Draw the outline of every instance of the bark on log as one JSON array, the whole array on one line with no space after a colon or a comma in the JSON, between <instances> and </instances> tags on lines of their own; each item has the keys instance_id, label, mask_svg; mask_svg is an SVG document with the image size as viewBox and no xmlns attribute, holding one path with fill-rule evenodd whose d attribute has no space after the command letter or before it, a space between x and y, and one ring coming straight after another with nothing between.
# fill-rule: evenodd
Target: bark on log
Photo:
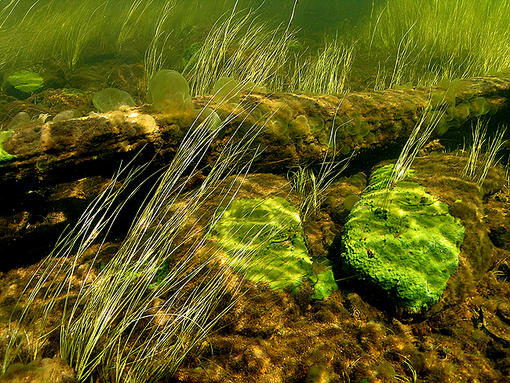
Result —
<instances>
[{"instance_id":1,"label":"bark on log","mask_svg":"<svg viewBox=\"0 0 510 383\"><path fill-rule=\"evenodd\" d=\"M243 119L245 124L266 123L257 141L266 149L259 165L274 170L322 158L328 149L328 137L332 126L337 128L337 150L345 156L352 151L373 152L406 139L428 105L436 110L442 108L446 111L441 122L441 130L463 135L460 129L466 121L475 117L498 113L507 117L510 109L510 74L498 77L482 77L455 81L436 88L397 89L368 92L356 92L341 96L278 94L252 94L244 96L241 104L226 103L216 109L222 119L234 111L239 115L224 129L213 148L221 147L221 143ZM14 132L3 144L3 149L15 158L0 163L0 195L6 187L20 190L29 190L45 185L114 171L116 159L123 158L146 145L166 161L171 157L185 132L191 125L195 116L189 113L159 114L150 115L149 106L136 109L91 115L84 118L26 126ZM193 100L196 106L206 106L208 97Z\"/></svg>"},{"instance_id":2,"label":"bark on log","mask_svg":"<svg viewBox=\"0 0 510 383\"><path fill-rule=\"evenodd\" d=\"M56 239L66 225L73 224L87 205L99 192L119 165L119 160L132 158L143 146L148 146L139 160L143 161L156 154L156 166L167 163L172 157L186 131L192 125L195 115L187 113L151 114L149 106L102 114L92 114L83 118L25 126L9 134L0 134L0 149L15 157L0 163L0 247L5 255L0 267L0 271L39 259L50 251ZM443 130L450 127L449 133L461 143L463 123L478 116L497 113L508 121L510 113L510 75L499 77L486 77L452 82L446 86L432 89L405 89L352 93L342 97L287 94L252 94L243 96L241 104L225 104L216 109L222 120L235 110L238 114L220 133L209 153L209 159L213 158L238 125L265 124L256 142L266 148L257 165L257 170L284 171L290 166L320 159L329 151L328 138L332 125L337 128L337 150L346 155L352 150L359 150L358 160L365 163L371 156L380 161L382 150L402 144L429 104L433 103L433 109L446 108ZM196 107L205 107L210 98L194 99Z\"/></svg>"}]
</instances>

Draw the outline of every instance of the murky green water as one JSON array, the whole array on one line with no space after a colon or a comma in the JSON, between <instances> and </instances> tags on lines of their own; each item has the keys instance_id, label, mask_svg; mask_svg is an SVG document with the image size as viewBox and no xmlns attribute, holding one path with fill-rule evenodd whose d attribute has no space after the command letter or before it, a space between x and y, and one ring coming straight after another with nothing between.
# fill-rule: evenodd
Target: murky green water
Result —
<instances>
[{"instance_id":1,"label":"murky green water","mask_svg":"<svg viewBox=\"0 0 510 383\"><path fill-rule=\"evenodd\" d=\"M195 94L210 92L212 84L220 77L233 77L240 81L253 81L271 90L322 93L340 93L348 90L379 89L404 85L431 85L443 80L498 72L510 68L509 25L510 3L502 0L487 0L476 2L454 0L421 2L406 0L327 0L323 1L301 0L238 0L211 1L183 0L115 1L87 0L78 2L67 0L13 0L0 7L0 67L4 77L13 71L24 69L40 71L51 61L62 70L61 76L68 77L85 65L97 64L99 72L108 71L103 65L117 65L138 63L144 66L146 80L158 69L167 68L186 73ZM209 83L193 84L194 78L206 67L214 67L213 73L205 74L212 78ZM70 84L75 88L85 88L85 84Z\"/></svg>"}]
</instances>

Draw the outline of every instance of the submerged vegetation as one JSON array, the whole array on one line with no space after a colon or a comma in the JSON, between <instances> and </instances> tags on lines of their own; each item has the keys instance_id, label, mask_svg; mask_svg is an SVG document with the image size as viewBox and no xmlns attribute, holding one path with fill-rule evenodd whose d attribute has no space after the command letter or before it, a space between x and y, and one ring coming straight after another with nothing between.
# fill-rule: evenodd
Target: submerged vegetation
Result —
<instances>
[{"instance_id":1,"label":"submerged vegetation","mask_svg":"<svg viewBox=\"0 0 510 383\"><path fill-rule=\"evenodd\" d=\"M338 1L318 26L314 11L328 12L326 2L287 0L262 1L252 0L12 0L0 5L0 71L6 103L36 107L39 101L64 95L89 102L88 111L61 110L41 129L50 114L19 112L0 132L0 167L20 157L8 153L7 141L24 129L35 135L43 155L57 153L58 129L82 139L78 119L92 125L100 119L104 136L113 141L126 130L125 152L129 154L132 141L149 142L164 167L156 171L152 163L123 165L73 225L62 234L52 252L39 263L9 318L9 334L0 344L1 376L21 362L57 354L73 369L79 382L135 383L156 382L173 377L182 366L209 374L206 359L189 362L190 354L208 353L214 365L214 352L227 356L238 373L249 353L248 373L269 372L278 362L262 355L270 341L312 334L309 339L343 339L350 330L356 337L346 354L317 347L291 380L341 381L377 379L418 380L408 347L413 336L429 337L431 328L389 336L409 324L386 321L388 332L379 325L392 315L370 313L372 303L347 289L336 295L345 280L358 278L409 315L424 314L447 294L448 305L455 306L461 289L450 278L459 268L470 284L478 281L471 269L484 269L465 250L488 240L482 222L485 179L497 185L498 177L490 174L506 144L506 126L488 129L488 119L500 101L475 92L463 95L464 77L482 76L510 70L510 3L504 0L402 0L372 1L370 14L342 18ZM420 160L432 137L452 136L469 122L473 123L469 155L461 158L451 155L439 166L448 167L436 185L434 169ZM398 91L346 94L353 90L377 90L422 87L416 102L398 96L388 102L391 123L365 112L389 95L408 94ZM392 345L380 353L385 361L398 359L399 372L390 365L374 368L376 342ZM383 142L391 152L403 143L400 155L391 166L377 158ZM222 320L230 339L218 345L205 341ZM308 311L320 327L289 333L290 323L308 326L303 319ZM128 225L113 245L111 234L128 209L130 214ZM240 350L235 343L248 333L258 341L256 347ZM420 370L437 359L435 348L433 355L413 359ZM247 294L264 310L239 305ZM276 309L282 309L278 324L264 324ZM472 206L460 206L464 197L477 192ZM270 181L249 183L252 172ZM284 381L277 371L265 381ZM374 354L358 365L361 353ZM77 119L92 109L101 113ZM108 83L116 72L120 85ZM302 353L294 342L286 348ZM267 162L258 162L268 147ZM505 186L510 187L508 162ZM91 132L90 147L98 144Z\"/></svg>"},{"instance_id":2,"label":"submerged vegetation","mask_svg":"<svg viewBox=\"0 0 510 383\"><path fill-rule=\"evenodd\" d=\"M433 85L443 80L488 74L506 70L510 67L510 27L507 21L510 4L503 0L464 1L452 0L419 2L408 0L390 0L386 2L373 2L371 16L357 20L357 27L350 29L340 21L335 25L316 25L313 29L337 32L325 34L321 44L317 42L305 48L312 25L304 23L305 15L313 12L314 5L304 1L291 7L292 2L274 1L262 7L255 1L232 1L214 2L194 0L183 2L177 0L145 1L134 0L123 2L84 0L76 7L69 1L17 1L10 2L0 10L0 70L35 67L49 59L56 60L67 71L74 71L81 65L104 59L144 63L147 80L159 69L166 67L185 72L194 95L210 92L215 82L222 77L232 77L240 81L250 81L274 91L293 91L319 93L341 93L347 90L368 87L380 88L404 85ZM269 23L264 16L279 8L290 9L281 19L271 19Z\"/></svg>"},{"instance_id":3,"label":"submerged vegetation","mask_svg":"<svg viewBox=\"0 0 510 383\"><path fill-rule=\"evenodd\" d=\"M148 164L134 169L129 164L118 173L82 215L75 227L63 235L51 254L43 260L25 292L30 292L27 300L21 300L4 356L1 370L4 374L15 359L36 360L52 332L58 331L60 339L59 355L74 368L78 381L86 381L90 376L99 374L109 382L149 382L174 373L189 352L203 340L215 324L235 303L242 278L232 276L229 263L242 264L257 254L267 241L281 234L275 229L261 241L256 242L257 233L245 233L246 244L230 254L231 262L219 263L216 247L206 244L211 231L236 194L243 177L258 154L252 145L260 127L238 127L245 132L226 144L214 163L207 167L207 175L197 190L186 191L186 185L196 174L201 159L221 129L210 129L212 113L201 124L197 120L184 138L172 161L156 181L154 175L144 178ZM107 263L101 265L98 259L105 246L107 236L123 208L145 183L154 185L140 207L124 240ZM214 195L213 210L216 214L206 217L202 213ZM83 281L76 283L77 273ZM241 161L248 156L251 161ZM260 230L267 232L263 224Z\"/></svg>"},{"instance_id":4,"label":"submerged vegetation","mask_svg":"<svg viewBox=\"0 0 510 383\"><path fill-rule=\"evenodd\" d=\"M390 53L385 69L386 86L409 84L431 85L439 81L494 73L510 69L510 28L507 17L510 13L510 2L497 0L470 1L448 0L439 1L433 0L421 2L409 0L389 0L381 9L374 9L369 27L364 38L365 42L369 41L369 49L376 53L381 51Z\"/></svg>"}]
</instances>

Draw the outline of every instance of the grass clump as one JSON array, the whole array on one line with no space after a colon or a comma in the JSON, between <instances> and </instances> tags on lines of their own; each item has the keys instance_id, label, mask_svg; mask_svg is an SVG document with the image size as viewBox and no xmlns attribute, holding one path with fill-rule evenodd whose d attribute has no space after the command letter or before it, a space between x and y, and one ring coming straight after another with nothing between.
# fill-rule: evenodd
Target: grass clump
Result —
<instances>
[{"instance_id":1,"label":"grass clump","mask_svg":"<svg viewBox=\"0 0 510 383\"><path fill-rule=\"evenodd\" d=\"M207 94L211 93L215 83L222 77L233 78L243 83L264 84L270 89L278 89L282 87L283 81L281 77L282 70L287 65L289 47L294 40L292 31L281 27L273 28L267 24L257 21L257 17L253 11L238 12L235 5L232 12L218 21L209 33L202 45L189 61L184 71L189 77L193 95Z\"/></svg>"},{"instance_id":2,"label":"grass clump","mask_svg":"<svg viewBox=\"0 0 510 383\"><path fill-rule=\"evenodd\" d=\"M510 3L504 0L483 0L474 2L465 0L445 0L441 1L431 0L420 2L409 0L391 0L374 12L364 39L366 45L379 55L390 52L386 62L381 62L387 69L390 62L391 71L386 72L386 85L393 86L407 83L416 84L433 84L442 79L453 79L499 72L510 68L510 25L507 18L510 13Z\"/></svg>"},{"instance_id":3,"label":"grass clump","mask_svg":"<svg viewBox=\"0 0 510 383\"><path fill-rule=\"evenodd\" d=\"M291 82L289 90L315 93L322 94L341 94L347 90L347 83L352 65L355 46L346 44L339 41L337 36L334 38L328 39L323 46L317 51L316 55L305 59L302 64L303 57L297 58L294 71L294 77Z\"/></svg>"},{"instance_id":4,"label":"grass clump","mask_svg":"<svg viewBox=\"0 0 510 383\"><path fill-rule=\"evenodd\" d=\"M392 168L391 174L388 178L387 188L390 189L396 185L399 182L405 179L416 157L420 151L425 145L434 131L435 131L439 123L441 122L445 112L444 109L432 110L430 108L426 108L423 112L421 117L415 125L402 150L395 164Z\"/></svg>"},{"instance_id":5,"label":"grass clump","mask_svg":"<svg viewBox=\"0 0 510 383\"><path fill-rule=\"evenodd\" d=\"M212 227L236 193L238 182L248 170L257 153L252 144L261 127L242 128L245 133L228 140L216 160L205 169L206 176L197 189L186 191L186 186L192 179L206 151L222 129L211 130L207 118L189 129L171 163L164 170L141 205L125 238L108 262L99 267L99 258L109 232L124 206L143 185L154 181L154 177L144 178L144 167L122 170L84 213L75 227L61 237L54 250L40 265L20 301L2 364L4 373L12 362L25 356L29 360L38 357L51 334L58 333L60 339L59 354L75 371L78 381L86 381L98 376L109 382L149 382L173 375L188 353L204 339L218 321L235 303L242 278L235 277L230 271L230 264L218 261L215 248L206 243ZM233 255L236 262L248 259L256 249L241 249ZM204 216L206 202L214 195L215 214ZM235 174L231 182L224 184L224 178ZM135 185L132 191L126 189L129 184ZM229 124L232 115L221 124Z\"/></svg>"},{"instance_id":6,"label":"grass clump","mask_svg":"<svg viewBox=\"0 0 510 383\"><path fill-rule=\"evenodd\" d=\"M191 0L184 2L176 0L154 1L130 0L119 2L84 0L77 3L72 0L39 0L34 2L16 0L0 6L0 67L30 66L48 58L58 59L70 70L74 70L79 64L95 57L106 56L111 57L118 56L139 61L146 61L149 75L161 68L165 58L172 58L171 52L178 50L180 41L183 37L187 38L185 31L192 25L204 25L213 17L219 17L225 4L218 7L216 3Z\"/></svg>"},{"instance_id":7,"label":"grass clump","mask_svg":"<svg viewBox=\"0 0 510 383\"><path fill-rule=\"evenodd\" d=\"M333 124L330 133L328 145L332 149L333 157L329 158L326 154L317 169L311 166L298 166L296 170L290 171L288 176L295 192L300 200L299 207L301 220L304 222L318 213L324 201L327 197L327 189L335 180L347 167L350 161L354 157L355 152L346 153L347 157L340 161L335 158L337 147L336 139L338 130L341 126L337 127ZM341 106L339 103L337 110Z\"/></svg>"},{"instance_id":8,"label":"grass clump","mask_svg":"<svg viewBox=\"0 0 510 383\"><path fill-rule=\"evenodd\" d=\"M506 142L505 135L507 128L504 126L497 129L492 138L487 138L487 122L477 118L477 122L472 126L472 143L467 161L462 173L462 177L474 181L481 187L487 176L489 169L499 163L498 154Z\"/></svg>"}]
</instances>

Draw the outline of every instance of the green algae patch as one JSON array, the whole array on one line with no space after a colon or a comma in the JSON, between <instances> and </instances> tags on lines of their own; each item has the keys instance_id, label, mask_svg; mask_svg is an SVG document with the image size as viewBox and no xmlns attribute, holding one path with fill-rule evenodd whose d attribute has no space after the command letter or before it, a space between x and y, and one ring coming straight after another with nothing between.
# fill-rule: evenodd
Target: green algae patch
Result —
<instances>
[{"instance_id":1,"label":"green algae patch","mask_svg":"<svg viewBox=\"0 0 510 383\"><path fill-rule=\"evenodd\" d=\"M441 297L449 278L457 269L459 252L464 236L464 229L460 222L449 214L447 205L426 192L424 187L415 182L403 180L390 190L386 186L394 165L387 165L375 171L363 196L356 204L349 215L342 240L342 264L344 269L358 278L369 282L381 289L400 307L411 313L417 313L425 311Z\"/></svg>"},{"instance_id":2,"label":"green algae patch","mask_svg":"<svg viewBox=\"0 0 510 383\"><path fill-rule=\"evenodd\" d=\"M294 293L299 290L304 280L308 280L315 288L312 298L321 299L330 295L337 287L334 277L330 268L324 266L320 272L314 272L313 261L308 253L298 210L289 202L283 198L275 197L273 198L263 198L241 199L233 201L212 229L211 239L216 242L224 251L232 268L249 280L255 282L267 282L272 289L285 290Z\"/></svg>"},{"instance_id":3,"label":"green algae patch","mask_svg":"<svg viewBox=\"0 0 510 383\"><path fill-rule=\"evenodd\" d=\"M159 71L153 75L149 82L149 94L152 101L153 109L158 112L170 113L171 112L180 112L192 110L193 106L191 98L189 85L186 79L177 71L164 69Z\"/></svg>"},{"instance_id":4,"label":"green algae patch","mask_svg":"<svg viewBox=\"0 0 510 383\"><path fill-rule=\"evenodd\" d=\"M6 82L8 86L12 87L12 95L19 98L25 98L29 96L33 93L37 91L42 89L44 85L44 80L38 73L30 71L25 70L21 70L13 73L7 77Z\"/></svg>"},{"instance_id":5,"label":"green algae patch","mask_svg":"<svg viewBox=\"0 0 510 383\"><path fill-rule=\"evenodd\" d=\"M3 144L12 136L13 132L12 130L8 130L6 131L0 131L0 163L3 162L9 161L16 157L15 155L10 154L3 149Z\"/></svg>"}]
</instances>

